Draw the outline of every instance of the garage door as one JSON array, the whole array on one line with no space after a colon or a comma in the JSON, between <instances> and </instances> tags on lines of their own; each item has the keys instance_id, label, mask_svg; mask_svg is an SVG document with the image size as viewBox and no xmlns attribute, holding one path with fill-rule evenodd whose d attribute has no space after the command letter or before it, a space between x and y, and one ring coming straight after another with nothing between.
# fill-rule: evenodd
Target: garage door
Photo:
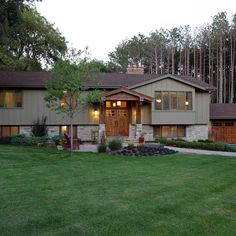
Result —
<instances>
[{"instance_id":1,"label":"garage door","mask_svg":"<svg viewBox=\"0 0 236 236\"><path fill-rule=\"evenodd\" d=\"M212 122L212 140L215 141L224 142L232 144L236 144L236 122L232 121L218 121L216 122Z\"/></svg>"}]
</instances>

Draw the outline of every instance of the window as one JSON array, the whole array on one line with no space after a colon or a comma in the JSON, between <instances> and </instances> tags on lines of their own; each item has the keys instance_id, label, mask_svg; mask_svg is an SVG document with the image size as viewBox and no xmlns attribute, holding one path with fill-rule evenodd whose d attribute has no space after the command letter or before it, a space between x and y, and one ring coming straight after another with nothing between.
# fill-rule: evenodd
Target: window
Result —
<instances>
[{"instance_id":1,"label":"window","mask_svg":"<svg viewBox=\"0 0 236 236\"><path fill-rule=\"evenodd\" d=\"M126 108L127 106L127 102L125 101L106 101L106 108L115 108L113 107L122 108Z\"/></svg>"},{"instance_id":2,"label":"window","mask_svg":"<svg viewBox=\"0 0 236 236\"><path fill-rule=\"evenodd\" d=\"M227 121L226 123L225 121L225 126L234 126L234 122L232 121Z\"/></svg>"},{"instance_id":3,"label":"window","mask_svg":"<svg viewBox=\"0 0 236 236\"><path fill-rule=\"evenodd\" d=\"M185 126L177 125L167 125L163 126L156 126L155 129L155 135L161 137L185 137Z\"/></svg>"},{"instance_id":4,"label":"window","mask_svg":"<svg viewBox=\"0 0 236 236\"><path fill-rule=\"evenodd\" d=\"M0 108L18 108L22 107L22 91L16 90L1 90L0 93Z\"/></svg>"},{"instance_id":5,"label":"window","mask_svg":"<svg viewBox=\"0 0 236 236\"><path fill-rule=\"evenodd\" d=\"M222 126L222 122L213 122L213 126Z\"/></svg>"},{"instance_id":6,"label":"window","mask_svg":"<svg viewBox=\"0 0 236 236\"><path fill-rule=\"evenodd\" d=\"M19 134L19 127L17 126L1 126L0 129L0 136L4 137L8 137L14 135Z\"/></svg>"},{"instance_id":7,"label":"window","mask_svg":"<svg viewBox=\"0 0 236 236\"><path fill-rule=\"evenodd\" d=\"M166 91L160 92L162 91L159 91L155 92L155 109L158 110L180 110L178 111L192 110L192 92L170 92Z\"/></svg>"},{"instance_id":8,"label":"window","mask_svg":"<svg viewBox=\"0 0 236 236\"><path fill-rule=\"evenodd\" d=\"M70 130L70 126L66 125L64 126L60 126L60 134L64 135L62 134L66 133L69 134L69 137L71 133ZM77 126L73 126L73 138L76 139L77 137Z\"/></svg>"}]
</instances>

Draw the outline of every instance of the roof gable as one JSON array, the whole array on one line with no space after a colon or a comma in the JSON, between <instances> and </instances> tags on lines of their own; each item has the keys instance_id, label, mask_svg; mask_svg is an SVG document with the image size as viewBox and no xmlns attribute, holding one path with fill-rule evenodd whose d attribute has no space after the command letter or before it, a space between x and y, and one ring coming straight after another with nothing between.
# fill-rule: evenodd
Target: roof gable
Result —
<instances>
[{"instance_id":1,"label":"roof gable","mask_svg":"<svg viewBox=\"0 0 236 236\"><path fill-rule=\"evenodd\" d=\"M140 87L153 83L166 79L172 79L179 82L201 90L206 91L212 90L215 88L202 81L198 80L195 79L191 77L181 76L177 76L169 74L168 74L166 75L165 75L151 79L147 81L135 84L136 85L129 86L129 89L132 89Z\"/></svg>"},{"instance_id":2,"label":"roof gable","mask_svg":"<svg viewBox=\"0 0 236 236\"><path fill-rule=\"evenodd\" d=\"M153 100L153 98L149 96L143 94L135 91L132 91L126 88L121 88L105 93L105 95L104 95L107 100L131 100L152 102Z\"/></svg>"}]
</instances>

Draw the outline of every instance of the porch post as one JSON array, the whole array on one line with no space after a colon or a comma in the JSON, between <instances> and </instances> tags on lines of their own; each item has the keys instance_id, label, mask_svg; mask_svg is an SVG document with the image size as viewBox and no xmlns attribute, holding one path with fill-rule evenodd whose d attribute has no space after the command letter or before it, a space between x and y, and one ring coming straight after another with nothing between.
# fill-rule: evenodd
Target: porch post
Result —
<instances>
[{"instance_id":1,"label":"porch post","mask_svg":"<svg viewBox=\"0 0 236 236\"><path fill-rule=\"evenodd\" d=\"M102 142L102 139L105 138L105 104L106 103L102 102L100 108L100 113L99 128L99 142Z\"/></svg>"},{"instance_id":2,"label":"porch post","mask_svg":"<svg viewBox=\"0 0 236 236\"><path fill-rule=\"evenodd\" d=\"M141 113L142 101L137 101L136 104L136 138L139 138L141 136L142 132L142 128L141 117Z\"/></svg>"}]
</instances>

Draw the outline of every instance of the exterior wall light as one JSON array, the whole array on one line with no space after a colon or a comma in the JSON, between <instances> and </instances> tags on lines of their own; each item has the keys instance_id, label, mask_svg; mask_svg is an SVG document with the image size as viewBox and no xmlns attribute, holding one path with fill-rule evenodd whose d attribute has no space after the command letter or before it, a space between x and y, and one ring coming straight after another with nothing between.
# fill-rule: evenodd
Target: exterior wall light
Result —
<instances>
[{"instance_id":1,"label":"exterior wall light","mask_svg":"<svg viewBox=\"0 0 236 236\"><path fill-rule=\"evenodd\" d=\"M188 106L189 105L189 101L185 101L185 105Z\"/></svg>"},{"instance_id":2,"label":"exterior wall light","mask_svg":"<svg viewBox=\"0 0 236 236\"><path fill-rule=\"evenodd\" d=\"M117 101L117 106L121 106L121 101Z\"/></svg>"},{"instance_id":3,"label":"exterior wall light","mask_svg":"<svg viewBox=\"0 0 236 236\"><path fill-rule=\"evenodd\" d=\"M98 110L96 109L94 109L94 116L97 117L98 115Z\"/></svg>"}]
</instances>

